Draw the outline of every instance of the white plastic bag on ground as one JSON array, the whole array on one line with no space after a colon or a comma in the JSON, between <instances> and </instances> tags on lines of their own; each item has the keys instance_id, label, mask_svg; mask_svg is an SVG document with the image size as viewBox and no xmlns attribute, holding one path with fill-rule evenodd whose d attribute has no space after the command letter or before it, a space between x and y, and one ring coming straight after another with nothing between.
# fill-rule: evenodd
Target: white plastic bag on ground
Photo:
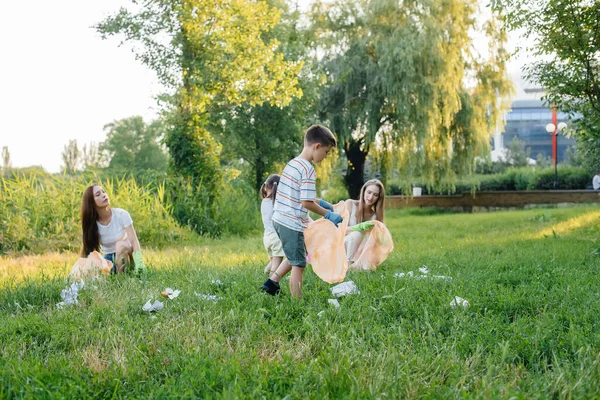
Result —
<instances>
[{"instance_id":1,"label":"white plastic bag on ground","mask_svg":"<svg viewBox=\"0 0 600 400\"><path fill-rule=\"evenodd\" d=\"M153 303L152 302L150 299L143 307L143 310L146 311L151 312L155 312L162 309L164 307L163 303L157 300Z\"/></svg>"},{"instance_id":2,"label":"white plastic bag on ground","mask_svg":"<svg viewBox=\"0 0 600 400\"><path fill-rule=\"evenodd\" d=\"M56 305L60 309L66 306L74 304L79 304L78 297L79 291L83 289L85 286L83 279L73 283L65 289L61 290L61 298L64 300Z\"/></svg>"}]
</instances>

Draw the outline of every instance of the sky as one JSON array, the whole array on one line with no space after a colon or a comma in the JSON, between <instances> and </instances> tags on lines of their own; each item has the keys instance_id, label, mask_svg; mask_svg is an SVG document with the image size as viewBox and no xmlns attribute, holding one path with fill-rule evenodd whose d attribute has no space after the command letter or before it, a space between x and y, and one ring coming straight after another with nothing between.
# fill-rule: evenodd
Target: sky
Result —
<instances>
[{"instance_id":1,"label":"sky","mask_svg":"<svg viewBox=\"0 0 600 400\"><path fill-rule=\"evenodd\" d=\"M127 0L78 1L74 0L32 0L28 1L4 1L0 8L0 117L0 148L8 146L13 167L40 165L50 172L59 172L62 163L61 154L68 141L75 138L81 148L85 143L105 141L106 133L102 127L113 121L141 114L147 122L157 117L159 109L155 98L162 90L153 72L137 61L129 46L120 46L117 38L102 39L92 26L131 2ZM509 72L518 73L522 62L515 60L509 64Z\"/></svg>"}]
</instances>

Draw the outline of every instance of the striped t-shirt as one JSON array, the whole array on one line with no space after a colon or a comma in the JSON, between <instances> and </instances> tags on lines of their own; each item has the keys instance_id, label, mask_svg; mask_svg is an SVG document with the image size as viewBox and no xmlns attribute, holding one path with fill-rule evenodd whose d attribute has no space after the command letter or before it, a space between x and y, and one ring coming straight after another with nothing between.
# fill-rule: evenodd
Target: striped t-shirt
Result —
<instances>
[{"instance_id":1,"label":"striped t-shirt","mask_svg":"<svg viewBox=\"0 0 600 400\"><path fill-rule=\"evenodd\" d=\"M304 159L297 157L292 160L286 165L280 178L280 182L278 186L272 220L292 230L303 232L306 228L309 221L308 210L302 206L301 200L316 200L316 188L315 184L316 176L316 171L310 162Z\"/></svg>"}]
</instances>

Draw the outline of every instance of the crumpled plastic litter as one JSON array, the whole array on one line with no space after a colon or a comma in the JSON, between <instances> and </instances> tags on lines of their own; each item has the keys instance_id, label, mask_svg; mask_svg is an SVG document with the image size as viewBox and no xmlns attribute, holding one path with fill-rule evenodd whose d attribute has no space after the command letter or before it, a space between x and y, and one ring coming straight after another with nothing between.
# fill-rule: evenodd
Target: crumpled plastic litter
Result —
<instances>
[{"instance_id":1,"label":"crumpled plastic litter","mask_svg":"<svg viewBox=\"0 0 600 400\"><path fill-rule=\"evenodd\" d=\"M160 310L164 307L163 303L157 300L153 303L152 302L150 299L143 307L142 309L145 311L151 312L155 312Z\"/></svg>"},{"instance_id":2,"label":"crumpled plastic litter","mask_svg":"<svg viewBox=\"0 0 600 400\"><path fill-rule=\"evenodd\" d=\"M177 297L178 297L181 292L181 290L174 290L171 288L167 288L160 294L164 297L171 299L171 300Z\"/></svg>"},{"instance_id":3,"label":"crumpled plastic litter","mask_svg":"<svg viewBox=\"0 0 600 400\"><path fill-rule=\"evenodd\" d=\"M84 280L78 280L80 281L74 282L65 289L61 290L61 297L63 301L56 304L57 308L61 309L66 306L74 304L78 305L79 303L77 298L80 290L82 290L85 286Z\"/></svg>"},{"instance_id":4,"label":"crumpled plastic litter","mask_svg":"<svg viewBox=\"0 0 600 400\"><path fill-rule=\"evenodd\" d=\"M72 268L68 278L71 280L79 280L96 277L103 275L108 276L113 266L112 262L105 259L98 251L93 251L85 258L79 258Z\"/></svg>"},{"instance_id":5,"label":"crumpled plastic litter","mask_svg":"<svg viewBox=\"0 0 600 400\"><path fill-rule=\"evenodd\" d=\"M410 278L414 277L416 280L429 279L438 279L448 281L454 279L448 276L434 275L429 275L429 271L426 265L418 270L423 274L421 275L416 275L412 270L406 273L402 272L395 273L393 276L396 278Z\"/></svg>"},{"instance_id":6,"label":"crumpled plastic litter","mask_svg":"<svg viewBox=\"0 0 600 400\"><path fill-rule=\"evenodd\" d=\"M355 255L351 261L349 268L353 270L376 270L378 266L385 261L394 248L392 236L386 226L380 221L374 220L369 222L374 225L368 230L364 231L360 245L356 251Z\"/></svg>"},{"instance_id":7,"label":"crumpled plastic litter","mask_svg":"<svg viewBox=\"0 0 600 400\"><path fill-rule=\"evenodd\" d=\"M328 299L328 303L333 305L336 309L340 307L340 304L338 300L336 299Z\"/></svg>"},{"instance_id":8,"label":"crumpled plastic litter","mask_svg":"<svg viewBox=\"0 0 600 400\"><path fill-rule=\"evenodd\" d=\"M469 302L466 300L458 296L455 296L453 300L450 302L450 306L453 307L461 306L465 308L469 306Z\"/></svg>"},{"instance_id":9,"label":"crumpled plastic litter","mask_svg":"<svg viewBox=\"0 0 600 400\"><path fill-rule=\"evenodd\" d=\"M336 213L340 214L343 220L337 227L330 221L322 218L310 223L304 232L305 241L307 252L310 256L310 263L314 272L319 278L328 283L336 283L341 282L345 279L348 268L348 262L344 245L344 241L349 215L344 202L342 201L333 206Z\"/></svg>"},{"instance_id":10,"label":"crumpled plastic litter","mask_svg":"<svg viewBox=\"0 0 600 400\"><path fill-rule=\"evenodd\" d=\"M216 296L217 295L202 294L195 292L194 293L195 295L200 298L206 300L216 301L221 300L221 298Z\"/></svg>"},{"instance_id":11,"label":"crumpled plastic litter","mask_svg":"<svg viewBox=\"0 0 600 400\"><path fill-rule=\"evenodd\" d=\"M331 288L331 291L333 295L337 297L341 297L350 294L360 294L360 292L358 288L354 282L352 281L349 281L342 283L335 286Z\"/></svg>"}]
</instances>

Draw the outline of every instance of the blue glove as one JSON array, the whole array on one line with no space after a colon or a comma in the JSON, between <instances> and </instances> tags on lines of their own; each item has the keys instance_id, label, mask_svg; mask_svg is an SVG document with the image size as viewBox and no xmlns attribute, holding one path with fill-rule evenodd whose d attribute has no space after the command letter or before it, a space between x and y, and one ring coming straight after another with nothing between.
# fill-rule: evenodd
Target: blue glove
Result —
<instances>
[{"instance_id":1,"label":"blue glove","mask_svg":"<svg viewBox=\"0 0 600 400\"><path fill-rule=\"evenodd\" d=\"M326 201L322 199L320 199L319 202L319 206L327 210L333 211L333 206L329 203Z\"/></svg>"},{"instance_id":2,"label":"blue glove","mask_svg":"<svg viewBox=\"0 0 600 400\"><path fill-rule=\"evenodd\" d=\"M324 218L329 220L337 227L339 226L337 225L343 221L343 218L338 214L331 211L328 211L324 217Z\"/></svg>"}]
</instances>

